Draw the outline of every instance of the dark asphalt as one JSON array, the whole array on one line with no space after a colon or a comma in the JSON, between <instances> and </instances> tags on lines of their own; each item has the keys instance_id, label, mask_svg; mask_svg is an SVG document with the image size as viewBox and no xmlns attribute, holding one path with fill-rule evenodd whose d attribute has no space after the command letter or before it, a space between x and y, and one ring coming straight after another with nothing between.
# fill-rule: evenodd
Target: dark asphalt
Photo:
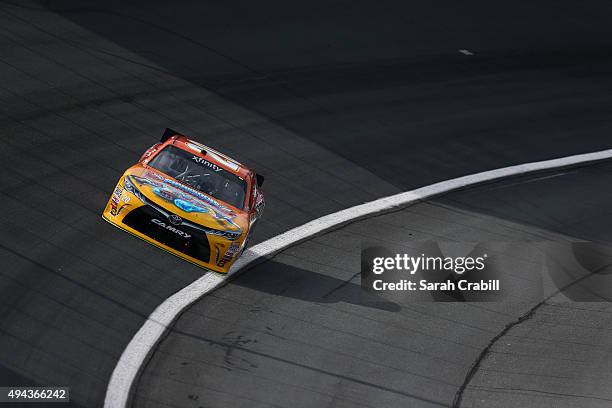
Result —
<instances>
[{"instance_id":1,"label":"dark asphalt","mask_svg":"<svg viewBox=\"0 0 612 408\"><path fill-rule=\"evenodd\" d=\"M309 1L298 4L276 0L262 3L244 1L227 5L198 1L169 4L163 1L138 2L112 1L85 6L75 1L49 1L61 15L160 66L164 70L221 95L353 163L348 174L356 165L403 190L469 173L513 164L611 147L608 133L612 122L608 113L612 105L612 59L609 21L612 15L609 2L600 1L584 4L549 2L505 2L472 1L355 3L346 1ZM315 166L345 174L342 169L327 167L309 152L289 147L289 151ZM265 164L277 160L275 150L260 158ZM468 49L474 55L468 56L458 51Z\"/></svg>"},{"instance_id":2,"label":"dark asphalt","mask_svg":"<svg viewBox=\"0 0 612 408\"><path fill-rule=\"evenodd\" d=\"M162 300L200 276L203 272L104 224L99 215L118 177L168 126L194 136L252 166L266 176L267 209L254 243L325 214L430 182L511 164L609 148L611 99L610 4L592 1L589 5L467 2L356 5L352 2L290 4L286 2L251 3L133 1L89 3L71 1L17 2L0 1L0 130L4 144L2 150L0 256L0 379L5 383L70 385L76 405L101 406L108 379L122 350L145 318ZM323 272L337 263L319 269L313 289L304 288L294 296L307 300L318 299L319 284L332 287L349 276L327 278ZM278 272L269 292L304 274L302 264L292 272ZM461 376L445 378L433 400L445 399ZM312 249L314 259L325 259L327 251ZM368 313L389 313L385 302ZM426 395L418 389L431 380L422 380L410 393ZM584 231L598 230L601 224L595 219ZM331 358L324 369L332 373L336 362ZM320 317L331 324L338 314ZM475 55L464 55L457 50L468 49ZM394 391L404 384L387 384ZM463 366L469 358L452 361ZM397 399L409 398L389 391Z\"/></svg>"},{"instance_id":3,"label":"dark asphalt","mask_svg":"<svg viewBox=\"0 0 612 408\"><path fill-rule=\"evenodd\" d=\"M136 397L136 407L185 406L232 407L407 407L450 406L473 363L482 360L462 395L462 407L609 407L612 401L610 386L612 308L608 302L571 303L561 294L538 306L543 297L530 302L470 303L418 303L366 294L360 288L360 243L374 241L382 245L412 245L419 240L474 242L502 241L507 242L596 240L606 242L612 241L612 193L608 187L612 177L612 163L522 177L456 192L396 212L360 221L293 247L240 275L228 285L202 298L181 316L169 336L163 340L141 378ZM504 328L532 310L533 314L504 333ZM479 357L482 350L501 333L484 358ZM534 282L520 283L529 291Z\"/></svg>"}]
</instances>

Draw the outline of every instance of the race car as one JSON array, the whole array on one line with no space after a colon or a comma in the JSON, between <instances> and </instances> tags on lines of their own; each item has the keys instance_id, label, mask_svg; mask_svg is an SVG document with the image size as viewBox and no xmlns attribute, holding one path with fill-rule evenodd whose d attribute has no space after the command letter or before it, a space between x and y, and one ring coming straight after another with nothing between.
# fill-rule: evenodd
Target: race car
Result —
<instances>
[{"instance_id":1,"label":"race car","mask_svg":"<svg viewBox=\"0 0 612 408\"><path fill-rule=\"evenodd\" d=\"M240 163L171 129L166 129L160 141L146 150L137 163L125 171L115 188L102 214L104 220L168 252L207 270L226 273L246 247L255 225L260 218L264 207L264 196L261 190L264 178Z\"/></svg>"}]
</instances>

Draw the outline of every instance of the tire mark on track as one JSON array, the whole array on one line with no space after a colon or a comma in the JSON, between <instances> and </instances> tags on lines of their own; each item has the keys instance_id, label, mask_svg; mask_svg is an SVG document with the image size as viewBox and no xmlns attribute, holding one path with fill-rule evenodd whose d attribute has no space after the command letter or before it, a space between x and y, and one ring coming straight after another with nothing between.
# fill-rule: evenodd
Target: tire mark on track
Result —
<instances>
[{"instance_id":1,"label":"tire mark on track","mask_svg":"<svg viewBox=\"0 0 612 408\"><path fill-rule=\"evenodd\" d=\"M284 358L253 350L237 345L200 336L173 328L172 332L179 335L198 341L204 342L210 345L226 348L233 347L233 349L252 355L301 368L310 371L340 379L383 391L429 403L438 406L447 407L447 403L419 396L397 389L377 384L354 377L337 373L327 370L318 368ZM407 374L422 378L427 379L433 382L455 387L455 384L443 381L437 378L429 376L414 373L406 372Z\"/></svg>"}]
</instances>

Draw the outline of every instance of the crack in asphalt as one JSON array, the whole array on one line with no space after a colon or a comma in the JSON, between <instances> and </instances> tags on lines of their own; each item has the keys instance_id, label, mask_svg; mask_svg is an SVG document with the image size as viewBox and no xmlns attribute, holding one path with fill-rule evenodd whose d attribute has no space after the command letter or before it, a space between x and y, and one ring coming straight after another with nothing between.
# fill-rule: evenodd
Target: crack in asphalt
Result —
<instances>
[{"instance_id":1,"label":"crack in asphalt","mask_svg":"<svg viewBox=\"0 0 612 408\"><path fill-rule=\"evenodd\" d=\"M452 408L460 408L464 393L473 378L488 355L493 346L513 328L526 321L530 320L538 309L547 304L550 299L561 293L570 287L581 282L611 265L605 265L595 270L558 289L528 310L516 320L508 324L495 336L491 339L483 349L474 362L464 378L463 382L457 391L451 405Z\"/></svg>"},{"instance_id":2,"label":"crack in asphalt","mask_svg":"<svg viewBox=\"0 0 612 408\"><path fill-rule=\"evenodd\" d=\"M537 309L546 303L546 302L553 294L533 307L515 321L508 324L495 336L491 339L476 359L470 369L467 373L462 384L456 393L451 408L460 408L464 392L479 369L482 363L488 355L491 349L497 342L501 338L509 332L514 327L531 318Z\"/></svg>"}]
</instances>

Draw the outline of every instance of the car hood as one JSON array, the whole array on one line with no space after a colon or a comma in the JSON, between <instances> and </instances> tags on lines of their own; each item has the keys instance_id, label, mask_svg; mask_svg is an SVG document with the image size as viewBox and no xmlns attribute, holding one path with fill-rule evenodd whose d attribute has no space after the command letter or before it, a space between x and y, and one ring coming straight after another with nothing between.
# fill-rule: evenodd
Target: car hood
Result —
<instances>
[{"instance_id":1,"label":"car hood","mask_svg":"<svg viewBox=\"0 0 612 408\"><path fill-rule=\"evenodd\" d=\"M183 218L193 223L217 230L240 234L248 229L248 214L243 211L237 211L225 203L209 196L197 190L182 184L162 174L139 165L137 165L127 170L124 177L151 203Z\"/></svg>"}]
</instances>

